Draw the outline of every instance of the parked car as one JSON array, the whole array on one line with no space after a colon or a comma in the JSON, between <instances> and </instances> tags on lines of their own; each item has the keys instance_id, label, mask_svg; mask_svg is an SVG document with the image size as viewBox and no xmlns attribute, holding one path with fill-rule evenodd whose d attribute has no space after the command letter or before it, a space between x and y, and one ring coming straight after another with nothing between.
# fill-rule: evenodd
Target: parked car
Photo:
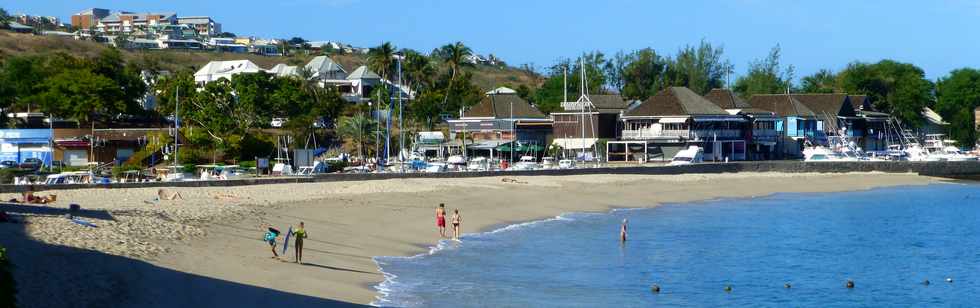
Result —
<instances>
[{"instance_id":1,"label":"parked car","mask_svg":"<svg viewBox=\"0 0 980 308\"><path fill-rule=\"evenodd\" d=\"M279 128L283 127L283 126L286 122L289 119L285 118L273 118L270 124L272 127Z\"/></svg>"},{"instance_id":2,"label":"parked car","mask_svg":"<svg viewBox=\"0 0 980 308\"><path fill-rule=\"evenodd\" d=\"M12 168L16 168L17 166L16 162L8 160L0 162L0 169Z\"/></svg>"},{"instance_id":3,"label":"parked car","mask_svg":"<svg viewBox=\"0 0 980 308\"><path fill-rule=\"evenodd\" d=\"M18 167L22 169L36 170L41 168L43 166L43 162L40 159L36 158L26 158L23 163L21 163Z\"/></svg>"}]
</instances>

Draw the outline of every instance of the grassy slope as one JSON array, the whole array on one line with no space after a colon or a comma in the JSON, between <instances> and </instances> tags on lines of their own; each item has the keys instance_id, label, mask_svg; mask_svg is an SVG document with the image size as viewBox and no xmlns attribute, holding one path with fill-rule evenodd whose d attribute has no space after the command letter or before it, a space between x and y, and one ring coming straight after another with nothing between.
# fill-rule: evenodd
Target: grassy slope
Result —
<instances>
[{"instance_id":1,"label":"grassy slope","mask_svg":"<svg viewBox=\"0 0 980 308\"><path fill-rule=\"evenodd\" d=\"M142 63L151 63L157 65L160 69L174 71L185 69L195 70L212 60L238 60L247 59L264 68L270 68L279 63L291 65L303 64L309 61L314 55L296 54L286 57L272 57L249 54L223 53L195 51L182 51L155 50L151 51L127 51L123 53L127 60ZM0 59L13 55L41 54L45 53L64 52L81 56L95 56L106 46L97 43L47 36L38 36L0 31ZM504 85L515 87L522 85L534 86L538 83L538 78L516 68L504 67L479 66L466 69L474 73L473 82L485 90ZM332 55L333 60L338 62L349 72L366 63L366 55ZM446 69L441 63L440 68Z\"/></svg>"}]
</instances>

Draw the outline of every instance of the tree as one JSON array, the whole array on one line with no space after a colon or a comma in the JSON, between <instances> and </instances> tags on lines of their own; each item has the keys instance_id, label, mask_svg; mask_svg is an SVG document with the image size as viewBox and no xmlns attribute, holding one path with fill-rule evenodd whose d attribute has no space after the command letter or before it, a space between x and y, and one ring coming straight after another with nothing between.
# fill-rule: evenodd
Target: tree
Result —
<instances>
[{"instance_id":1,"label":"tree","mask_svg":"<svg viewBox=\"0 0 980 308\"><path fill-rule=\"evenodd\" d=\"M426 90L409 103L409 111L412 117L418 122L425 123L426 128L432 130L437 119L442 111L441 104L445 95L441 91L435 90Z\"/></svg>"},{"instance_id":2,"label":"tree","mask_svg":"<svg viewBox=\"0 0 980 308\"><path fill-rule=\"evenodd\" d=\"M472 50L461 42L457 41L456 43L444 45L437 53L442 57L451 70L451 74L445 95L443 105L445 106L449 104L449 98L454 92L455 81L459 71L463 65L468 65L470 62L466 62L466 58L472 54Z\"/></svg>"},{"instance_id":3,"label":"tree","mask_svg":"<svg viewBox=\"0 0 980 308\"><path fill-rule=\"evenodd\" d=\"M356 148L359 157L365 157L370 154L365 152L366 145L374 142L375 138L374 134L374 130L377 123L370 118L361 114L357 114L350 117L343 117L337 122L335 130L338 135L342 138L350 141Z\"/></svg>"},{"instance_id":4,"label":"tree","mask_svg":"<svg viewBox=\"0 0 980 308\"><path fill-rule=\"evenodd\" d=\"M748 98L756 94L766 94L783 93L790 90L794 71L794 67L791 65L784 70L780 63L781 47L778 45L771 49L770 53L766 58L752 61L749 65L749 69L746 75L738 78L735 85L734 90L744 98Z\"/></svg>"},{"instance_id":5,"label":"tree","mask_svg":"<svg viewBox=\"0 0 980 308\"><path fill-rule=\"evenodd\" d=\"M294 46L301 45L307 42L308 41L300 37L293 37L287 41L289 44Z\"/></svg>"},{"instance_id":6,"label":"tree","mask_svg":"<svg viewBox=\"0 0 980 308\"><path fill-rule=\"evenodd\" d=\"M47 79L39 86L43 90L36 95L42 112L61 117L70 118L87 124L99 115L112 115L125 111L126 104L123 100L124 96L123 92L111 78L96 74L89 70L83 69L69 69Z\"/></svg>"},{"instance_id":7,"label":"tree","mask_svg":"<svg viewBox=\"0 0 980 308\"><path fill-rule=\"evenodd\" d=\"M940 79L936 85L936 91L937 101L935 106L938 113L950 123L950 137L957 141L961 146L971 146L977 143L977 125L973 111L980 106L980 69L964 68L952 71L949 75Z\"/></svg>"},{"instance_id":8,"label":"tree","mask_svg":"<svg viewBox=\"0 0 980 308\"><path fill-rule=\"evenodd\" d=\"M432 77L436 75L436 70L429 58L415 51L408 50L403 52L405 56L402 69L403 69L403 77L407 81L406 83L410 89L421 90L421 89L431 87L434 81Z\"/></svg>"},{"instance_id":9,"label":"tree","mask_svg":"<svg viewBox=\"0 0 980 308\"><path fill-rule=\"evenodd\" d=\"M839 92L836 83L837 76L831 71L826 69L822 69L811 75L803 77L801 80L802 86L801 84L800 92L805 93L832 93Z\"/></svg>"},{"instance_id":10,"label":"tree","mask_svg":"<svg viewBox=\"0 0 980 308\"><path fill-rule=\"evenodd\" d=\"M846 93L869 95L878 110L889 112L910 126L915 127L921 124L921 112L924 107L931 105L934 100L934 93L935 85L925 78L924 71L914 65L890 60L882 60L873 64L858 62L850 63L846 69L839 73L837 81L840 88Z\"/></svg>"},{"instance_id":11,"label":"tree","mask_svg":"<svg viewBox=\"0 0 980 308\"><path fill-rule=\"evenodd\" d=\"M732 66L728 60L722 60L723 47L715 47L703 40L697 47L687 46L681 49L673 60L669 62L666 72L668 83L672 86L681 86L688 87L693 91L702 95L715 88L720 88L724 83L724 79L732 70Z\"/></svg>"},{"instance_id":12,"label":"tree","mask_svg":"<svg viewBox=\"0 0 980 308\"><path fill-rule=\"evenodd\" d=\"M13 20L13 19L5 9L1 8L0 9L0 29L8 29L10 28L10 24Z\"/></svg>"},{"instance_id":13,"label":"tree","mask_svg":"<svg viewBox=\"0 0 980 308\"><path fill-rule=\"evenodd\" d=\"M368 55L368 62L371 69L380 74L383 79L389 79L388 77L392 75L393 62L396 49L392 43L388 42L383 42L382 44L369 50Z\"/></svg>"},{"instance_id":14,"label":"tree","mask_svg":"<svg viewBox=\"0 0 980 308\"><path fill-rule=\"evenodd\" d=\"M129 48L130 40L128 35L124 33L120 33L116 35L117 36L113 39L113 43L116 48L126 49Z\"/></svg>"},{"instance_id":15,"label":"tree","mask_svg":"<svg viewBox=\"0 0 980 308\"><path fill-rule=\"evenodd\" d=\"M668 59L663 58L650 48L645 48L627 55L622 54L618 54L613 62L616 62L615 67L622 67L620 74L622 87L620 90L622 96L631 99L645 100L668 85L665 76L668 63Z\"/></svg>"}]
</instances>

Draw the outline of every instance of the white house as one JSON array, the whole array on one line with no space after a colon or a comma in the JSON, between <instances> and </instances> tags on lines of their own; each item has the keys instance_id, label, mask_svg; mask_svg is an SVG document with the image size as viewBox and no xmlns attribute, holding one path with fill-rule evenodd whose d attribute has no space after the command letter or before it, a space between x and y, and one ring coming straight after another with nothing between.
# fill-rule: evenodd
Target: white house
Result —
<instances>
[{"instance_id":1,"label":"white house","mask_svg":"<svg viewBox=\"0 0 980 308\"><path fill-rule=\"evenodd\" d=\"M264 70L249 60L236 60L232 61L212 61L203 67L194 74L195 82L198 86L202 86L207 83L218 80L222 78L229 80L236 74L249 73L257 73Z\"/></svg>"}]
</instances>

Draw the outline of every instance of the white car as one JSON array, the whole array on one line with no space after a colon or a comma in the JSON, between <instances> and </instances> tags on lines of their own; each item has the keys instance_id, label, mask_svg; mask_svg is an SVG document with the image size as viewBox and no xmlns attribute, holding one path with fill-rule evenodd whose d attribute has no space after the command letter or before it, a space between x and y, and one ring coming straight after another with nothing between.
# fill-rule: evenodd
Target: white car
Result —
<instances>
[{"instance_id":1,"label":"white car","mask_svg":"<svg viewBox=\"0 0 980 308\"><path fill-rule=\"evenodd\" d=\"M681 165L685 165L695 163L703 163L703 149L697 146L692 145L687 149L679 151L668 165L672 166Z\"/></svg>"},{"instance_id":2,"label":"white car","mask_svg":"<svg viewBox=\"0 0 980 308\"><path fill-rule=\"evenodd\" d=\"M272 127L279 128L283 127L287 120L286 118L273 118L270 124Z\"/></svg>"}]
</instances>

